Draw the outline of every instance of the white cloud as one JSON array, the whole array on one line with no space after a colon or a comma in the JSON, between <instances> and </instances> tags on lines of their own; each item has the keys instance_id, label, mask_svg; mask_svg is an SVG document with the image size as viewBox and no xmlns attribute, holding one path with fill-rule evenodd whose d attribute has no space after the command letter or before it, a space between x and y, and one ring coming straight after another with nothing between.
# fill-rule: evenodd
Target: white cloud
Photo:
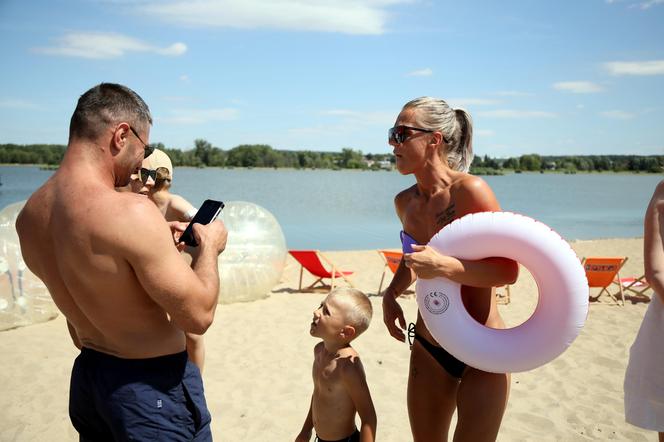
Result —
<instances>
[{"instance_id":1,"label":"white cloud","mask_svg":"<svg viewBox=\"0 0 664 442\"><path fill-rule=\"evenodd\" d=\"M153 1L138 7L138 11L170 23L187 27L226 27L244 29L275 29L295 31L335 32L349 34L383 34L389 15L385 8L393 4L403 3L409 0L222 0L176 0L167 2Z\"/></svg>"},{"instance_id":2,"label":"white cloud","mask_svg":"<svg viewBox=\"0 0 664 442\"><path fill-rule=\"evenodd\" d=\"M159 48L155 48L154 51L159 54L169 56L179 56L184 54L187 50L187 46L183 43L177 42L166 48L161 49Z\"/></svg>"},{"instance_id":3,"label":"white cloud","mask_svg":"<svg viewBox=\"0 0 664 442\"><path fill-rule=\"evenodd\" d=\"M664 4L664 0L649 0L649 1L641 3L639 8L643 10L651 8L653 6L660 4Z\"/></svg>"},{"instance_id":4,"label":"white cloud","mask_svg":"<svg viewBox=\"0 0 664 442\"><path fill-rule=\"evenodd\" d=\"M186 83L190 83L190 79L188 75L186 74L181 74L179 78L182 82Z\"/></svg>"},{"instance_id":5,"label":"white cloud","mask_svg":"<svg viewBox=\"0 0 664 442\"><path fill-rule=\"evenodd\" d=\"M608 111L600 112L600 113L603 117L612 119L627 120L632 119L636 116L633 114L628 112L617 110L610 110L612 111Z\"/></svg>"},{"instance_id":6,"label":"white cloud","mask_svg":"<svg viewBox=\"0 0 664 442\"><path fill-rule=\"evenodd\" d=\"M569 81L565 82L558 82L553 84L552 87L557 90L569 92L578 94L591 93L595 93L600 92L604 89L602 87L594 83L586 81Z\"/></svg>"},{"instance_id":7,"label":"white cloud","mask_svg":"<svg viewBox=\"0 0 664 442\"><path fill-rule=\"evenodd\" d=\"M187 49L186 45L178 42L164 48L158 47L128 36L116 33L88 32L70 32L57 39L56 46L33 48L35 52L48 55L78 57L92 59L107 59L120 57L129 52L150 52L167 56L178 56L184 54Z\"/></svg>"},{"instance_id":8,"label":"white cloud","mask_svg":"<svg viewBox=\"0 0 664 442\"><path fill-rule=\"evenodd\" d=\"M169 124L174 124L189 125L202 124L211 122L228 121L236 119L238 114L237 109L231 108L220 108L216 109L173 109L170 116L156 118L157 121Z\"/></svg>"},{"instance_id":9,"label":"white cloud","mask_svg":"<svg viewBox=\"0 0 664 442\"><path fill-rule=\"evenodd\" d=\"M529 111L517 110L501 109L503 110L484 111L478 112L477 115L485 117L495 118L512 119L542 118L553 118L558 116L554 113L543 111Z\"/></svg>"},{"instance_id":10,"label":"white cloud","mask_svg":"<svg viewBox=\"0 0 664 442\"><path fill-rule=\"evenodd\" d=\"M605 63L604 66L612 75L664 75L664 60L651 60L653 61L631 62L624 62L618 61Z\"/></svg>"},{"instance_id":11,"label":"white cloud","mask_svg":"<svg viewBox=\"0 0 664 442\"><path fill-rule=\"evenodd\" d=\"M421 77L432 76L434 71L430 68L425 68L423 69L412 71L407 73L406 76L411 77Z\"/></svg>"},{"instance_id":12,"label":"white cloud","mask_svg":"<svg viewBox=\"0 0 664 442\"><path fill-rule=\"evenodd\" d=\"M19 99L0 99L0 108L4 108L18 110L42 110L41 106L25 100Z\"/></svg>"},{"instance_id":13,"label":"white cloud","mask_svg":"<svg viewBox=\"0 0 664 442\"><path fill-rule=\"evenodd\" d=\"M448 104L453 107L483 106L488 106L497 104L501 103L497 100L488 99L480 98L451 98L446 100Z\"/></svg>"}]
</instances>

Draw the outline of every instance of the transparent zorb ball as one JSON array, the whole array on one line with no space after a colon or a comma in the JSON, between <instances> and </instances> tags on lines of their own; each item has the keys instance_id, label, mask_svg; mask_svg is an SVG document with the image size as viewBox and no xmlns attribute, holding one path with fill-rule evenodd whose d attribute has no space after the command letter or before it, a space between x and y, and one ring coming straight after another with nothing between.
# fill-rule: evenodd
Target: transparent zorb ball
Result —
<instances>
[{"instance_id":1,"label":"transparent zorb ball","mask_svg":"<svg viewBox=\"0 0 664 442\"><path fill-rule=\"evenodd\" d=\"M22 257L17 233L15 227L16 218L26 202L22 201L7 206L0 211L0 330L4 330L46 321L57 316L58 310L45 286L27 267Z\"/></svg>"},{"instance_id":2,"label":"transparent zorb ball","mask_svg":"<svg viewBox=\"0 0 664 442\"><path fill-rule=\"evenodd\" d=\"M274 286L279 282L285 266L287 251L285 239L279 223L273 215L263 207L249 202L239 201L227 202L220 216L228 231L228 239L226 249L220 256L219 262L220 280L220 291L219 304L250 301L267 297Z\"/></svg>"}]
</instances>

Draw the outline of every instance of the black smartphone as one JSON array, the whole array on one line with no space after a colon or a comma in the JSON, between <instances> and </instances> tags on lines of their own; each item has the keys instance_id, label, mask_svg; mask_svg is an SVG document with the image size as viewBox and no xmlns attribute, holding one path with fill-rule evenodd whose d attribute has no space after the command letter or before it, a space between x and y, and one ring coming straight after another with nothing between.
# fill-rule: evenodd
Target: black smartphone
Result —
<instances>
[{"instance_id":1,"label":"black smartphone","mask_svg":"<svg viewBox=\"0 0 664 442\"><path fill-rule=\"evenodd\" d=\"M198 246L193 234L193 224L197 223L206 225L215 220L223 208L224 202L207 199L204 202L192 219L180 238L180 241L185 243L186 245L194 247Z\"/></svg>"}]
</instances>

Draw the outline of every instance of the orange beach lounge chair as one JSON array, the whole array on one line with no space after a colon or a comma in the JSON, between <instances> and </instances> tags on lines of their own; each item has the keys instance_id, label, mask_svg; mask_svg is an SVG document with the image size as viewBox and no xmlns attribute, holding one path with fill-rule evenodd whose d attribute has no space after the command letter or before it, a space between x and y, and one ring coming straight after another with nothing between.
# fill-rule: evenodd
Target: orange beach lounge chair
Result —
<instances>
[{"instance_id":1,"label":"orange beach lounge chair","mask_svg":"<svg viewBox=\"0 0 664 442\"><path fill-rule=\"evenodd\" d=\"M380 295L385 277L385 275L388 269L394 274L396 271L401 261L403 254L402 252L398 251L382 250L378 250L378 254L380 255L384 262L383 272L381 278L377 294Z\"/></svg>"},{"instance_id":2,"label":"orange beach lounge chair","mask_svg":"<svg viewBox=\"0 0 664 442\"><path fill-rule=\"evenodd\" d=\"M337 278L341 278L347 282L351 287L355 287L349 276L353 274L353 271L344 271L340 269L336 265L317 250L289 250L289 254L301 265L298 290L303 291L302 287L303 271L305 269L315 277L319 278L304 290L325 289L334 289ZM321 261L325 261L331 268L331 271L326 270ZM331 279L331 283L329 286L324 283L322 279ZM321 286L315 286L320 282Z\"/></svg>"},{"instance_id":3,"label":"orange beach lounge chair","mask_svg":"<svg viewBox=\"0 0 664 442\"><path fill-rule=\"evenodd\" d=\"M595 298L591 296L591 301L599 301L600 304L610 304L625 305L624 292L623 285L620 281L619 271L627 261L627 257L588 257L582 259L582 264L584 268L589 287L601 289ZM613 302L602 302L598 299L605 293ZM614 293L610 292L610 287L614 284L618 286L618 291ZM615 295L620 295L621 304Z\"/></svg>"}]
</instances>

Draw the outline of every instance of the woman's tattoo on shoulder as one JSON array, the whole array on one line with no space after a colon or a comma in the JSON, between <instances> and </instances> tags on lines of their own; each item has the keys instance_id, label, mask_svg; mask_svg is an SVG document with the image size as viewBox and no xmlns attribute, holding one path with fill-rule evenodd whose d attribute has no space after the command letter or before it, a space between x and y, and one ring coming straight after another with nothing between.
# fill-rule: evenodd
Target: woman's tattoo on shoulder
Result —
<instances>
[{"instance_id":1,"label":"woman's tattoo on shoulder","mask_svg":"<svg viewBox=\"0 0 664 442\"><path fill-rule=\"evenodd\" d=\"M440 212L436 214L436 223L442 227L446 225L455 219L456 215L455 204L451 203L447 208Z\"/></svg>"}]
</instances>

